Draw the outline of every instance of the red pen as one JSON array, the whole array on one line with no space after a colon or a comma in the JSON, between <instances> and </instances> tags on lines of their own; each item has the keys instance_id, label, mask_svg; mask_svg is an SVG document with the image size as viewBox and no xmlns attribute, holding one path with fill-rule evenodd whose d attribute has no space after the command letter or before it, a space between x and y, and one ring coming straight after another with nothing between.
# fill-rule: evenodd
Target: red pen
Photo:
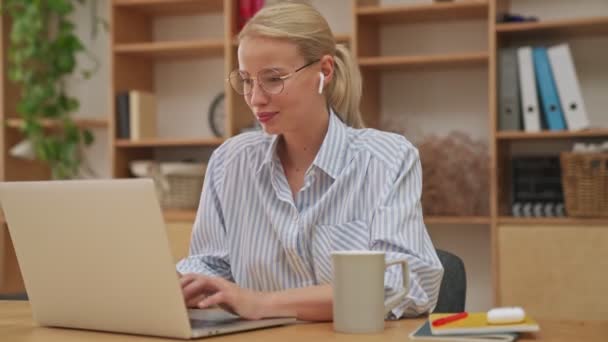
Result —
<instances>
[{"instance_id":1,"label":"red pen","mask_svg":"<svg viewBox=\"0 0 608 342\"><path fill-rule=\"evenodd\" d=\"M465 318L468 316L468 312L462 312L460 313L444 317L437 319L432 322L432 325L436 327Z\"/></svg>"}]
</instances>

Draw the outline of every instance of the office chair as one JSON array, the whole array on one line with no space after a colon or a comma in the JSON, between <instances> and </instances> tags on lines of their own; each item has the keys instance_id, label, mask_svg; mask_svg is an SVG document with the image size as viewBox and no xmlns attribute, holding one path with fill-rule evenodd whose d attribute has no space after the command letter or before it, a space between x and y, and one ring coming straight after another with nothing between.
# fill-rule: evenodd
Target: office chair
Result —
<instances>
[{"instance_id":1,"label":"office chair","mask_svg":"<svg viewBox=\"0 0 608 342\"><path fill-rule=\"evenodd\" d=\"M444 270L444 274L441 282L439 296L434 312L445 313L451 313L462 312L465 310L466 290L466 274L463 261L457 256L449 252L437 249L436 251Z\"/></svg>"},{"instance_id":2,"label":"office chair","mask_svg":"<svg viewBox=\"0 0 608 342\"><path fill-rule=\"evenodd\" d=\"M0 300L28 300L28 297L26 293L5 294L0 293Z\"/></svg>"}]
</instances>

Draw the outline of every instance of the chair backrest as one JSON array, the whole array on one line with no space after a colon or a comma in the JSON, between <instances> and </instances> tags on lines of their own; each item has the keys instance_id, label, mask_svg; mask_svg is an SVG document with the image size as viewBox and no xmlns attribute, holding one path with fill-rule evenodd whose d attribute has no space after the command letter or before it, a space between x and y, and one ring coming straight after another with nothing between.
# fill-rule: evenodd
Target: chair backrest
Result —
<instances>
[{"instance_id":1,"label":"chair backrest","mask_svg":"<svg viewBox=\"0 0 608 342\"><path fill-rule=\"evenodd\" d=\"M28 297L26 293L14 293L4 294L0 293L0 300L28 300Z\"/></svg>"},{"instance_id":2,"label":"chair backrest","mask_svg":"<svg viewBox=\"0 0 608 342\"><path fill-rule=\"evenodd\" d=\"M441 283L438 301L434 312L448 313L463 312L465 309L466 293L466 274L463 261L457 256L449 252L437 249L436 251L444 270L444 274Z\"/></svg>"}]
</instances>

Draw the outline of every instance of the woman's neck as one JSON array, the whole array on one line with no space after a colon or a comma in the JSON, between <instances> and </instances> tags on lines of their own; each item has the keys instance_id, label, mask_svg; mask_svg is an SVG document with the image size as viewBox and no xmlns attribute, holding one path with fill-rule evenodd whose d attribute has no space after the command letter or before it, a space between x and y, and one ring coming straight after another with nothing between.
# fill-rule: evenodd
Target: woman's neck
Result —
<instances>
[{"instance_id":1,"label":"woman's neck","mask_svg":"<svg viewBox=\"0 0 608 342\"><path fill-rule=\"evenodd\" d=\"M313 162L323 142L329 126L329 112L324 108L325 114L321 120L314 121L304 126L296 132L290 132L282 135L278 150L279 156L284 167L287 167L298 172L305 171Z\"/></svg>"}]
</instances>

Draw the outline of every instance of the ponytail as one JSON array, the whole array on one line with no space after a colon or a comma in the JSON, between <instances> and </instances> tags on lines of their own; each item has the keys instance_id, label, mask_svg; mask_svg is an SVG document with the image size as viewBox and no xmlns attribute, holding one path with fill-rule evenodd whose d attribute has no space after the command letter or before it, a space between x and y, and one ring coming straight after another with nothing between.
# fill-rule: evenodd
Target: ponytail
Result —
<instances>
[{"instance_id":1,"label":"ponytail","mask_svg":"<svg viewBox=\"0 0 608 342\"><path fill-rule=\"evenodd\" d=\"M363 128L364 126L360 111L360 103L362 91L362 84L360 71L347 48L343 44L338 44L335 51L334 76L328 87L326 94L327 103L333 108L340 117L344 123L353 128Z\"/></svg>"}]
</instances>

